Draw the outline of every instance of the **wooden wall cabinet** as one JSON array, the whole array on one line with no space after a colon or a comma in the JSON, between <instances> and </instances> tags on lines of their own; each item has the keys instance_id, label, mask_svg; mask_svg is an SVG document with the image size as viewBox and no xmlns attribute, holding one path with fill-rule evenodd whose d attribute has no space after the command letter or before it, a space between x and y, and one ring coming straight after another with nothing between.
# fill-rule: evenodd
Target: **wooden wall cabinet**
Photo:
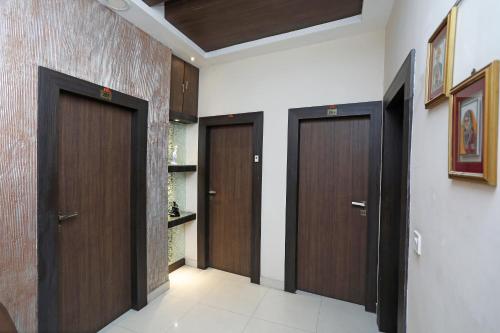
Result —
<instances>
[{"instance_id":1,"label":"wooden wall cabinet","mask_svg":"<svg viewBox=\"0 0 500 333\"><path fill-rule=\"evenodd\" d=\"M199 80L199 69L192 65L175 56L172 56L171 73L171 84L170 107L170 120L183 123L196 123L198 116L198 102Z\"/></svg>"}]
</instances>

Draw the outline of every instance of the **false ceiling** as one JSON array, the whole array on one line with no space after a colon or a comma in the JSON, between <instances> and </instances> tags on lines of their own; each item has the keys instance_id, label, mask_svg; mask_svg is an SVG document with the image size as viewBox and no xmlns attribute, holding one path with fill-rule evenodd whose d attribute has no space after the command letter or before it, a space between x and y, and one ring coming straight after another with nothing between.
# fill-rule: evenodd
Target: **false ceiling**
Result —
<instances>
[{"instance_id":1,"label":"false ceiling","mask_svg":"<svg viewBox=\"0 0 500 333\"><path fill-rule=\"evenodd\" d=\"M343 19L362 14L363 0L210 0L171 0L165 2L165 19L206 52L212 51L243 43Z\"/></svg>"},{"instance_id":2,"label":"false ceiling","mask_svg":"<svg viewBox=\"0 0 500 333\"><path fill-rule=\"evenodd\" d=\"M129 9L116 13L171 49L174 54L187 61L194 62L197 67L203 67L294 48L355 36L360 34L383 31L392 9L393 0L274 0L230 0L154 0L125 0L129 5ZM219 26L219 34L226 40L224 44L205 44L197 39L196 35L201 36L214 34L208 30L211 25ZM177 27L165 18L165 5L170 13L179 21ZM183 13L182 6L190 6L194 9L191 14ZM227 4L219 10L209 9L221 3ZM107 6L108 0L96 0ZM221 45L231 45L221 49ZM235 8L232 3L239 3ZM181 6L174 10L175 6Z\"/></svg>"}]
</instances>

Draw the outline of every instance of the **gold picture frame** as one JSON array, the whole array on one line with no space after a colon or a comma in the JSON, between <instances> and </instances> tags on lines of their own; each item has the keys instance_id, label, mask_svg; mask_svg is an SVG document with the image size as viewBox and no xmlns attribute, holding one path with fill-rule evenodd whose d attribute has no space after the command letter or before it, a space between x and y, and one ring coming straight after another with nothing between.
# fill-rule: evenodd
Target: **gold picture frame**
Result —
<instances>
[{"instance_id":1,"label":"gold picture frame","mask_svg":"<svg viewBox=\"0 0 500 333\"><path fill-rule=\"evenodd\" d=\"M426 109L430 109L448 98L452 86L453 78L454 55L455 51L456 27L458 7L454 6L446 17L432 35L428 42L426 78L425 93L425 105Z\"/></svg>"},{"instance_id":2,"label":"gold picture frame","mask_svg":"<svg viewBox=\"0 0 500 333\"><path fill-rule=\"evenodd\" d=\"M449 178L466 178L494 186L497 186L497 170L499 93L500 61L496 60L450 90L449 110ZM471 104L476 100L477 104ZM475 153L470 151L476 149Z\"/></svg>"}]
</instances>

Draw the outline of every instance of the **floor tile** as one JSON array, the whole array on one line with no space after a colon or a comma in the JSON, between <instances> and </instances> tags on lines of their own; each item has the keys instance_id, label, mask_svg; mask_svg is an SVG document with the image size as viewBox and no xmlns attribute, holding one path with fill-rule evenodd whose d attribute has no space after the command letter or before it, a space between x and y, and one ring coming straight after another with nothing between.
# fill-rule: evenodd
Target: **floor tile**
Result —
<instances>
[{"instance_id":1,"label":"floor tile","mask_svg":"<svg viewBox=\"0 0 500 333\"><path fill-rule=\"evenodd\" d=\"M102 329L103 330L98 331L98 333L137 333L132 331L118 326L113 323L111 323L111 324Z\"/></svg>"},{"instance_id":2,"label":"floor tile","mask_svg":"<svg viewBox=\"0 0 500 333\"><path fill-rule=\"evenodd\" d=\"M152 302L146 307L139 311L130 310L115 321L116 325L136 332L147 333L166 332L167 327L178 320L196 305L196 302L190 299L181 298L164 294Z\"/></svg>"},{"instance_id":3,"label":"floor tile","mask_svg":"<svg viewBox=\"0 0 500 333\"><path fill-rule=\"evenodd\" d=\"M207 296L212 291L220 285L223 281L220 277L213 275L206 275L203 271L192 268L186 269L179 272L177 271L171 274L170 287L167 295L190 299L198 301Z\"/></svg>"},{"instance_id":4,"label":"floor tile","mask_svg":"<svg viewBox=\"0 0 500 333\"><path fill-rule=\"evenodd\" d=\"M170 326L167 331L169 333L179 332L184 333L195 333L199 332L208 333L242 333L249 320L249 317L200 304L197 305L177 322Z\"/></svg>"},{"instance_id":5,"label":"floor tile","mask_svg":"<svg viewBox=\"0 0 500 333\"><path fill-rule=\"evenodd\" d=\"M366 312L363 306L332 299L324 298L320 309L320 313L318 323L318 333L330 333L334 332L347 333L374 333L378 332L375 314Z\"/></svg>"},{"instance_id":6,"label":"floor tile","mask_svg":"<svg viewBox=\"0 0 500 333\"><path fill-rule=\"evenodd\" d=\"M237 282L250 283L250 278L248 277L235 274L215 269L211 268L207 268L206 270L201 271L201 275L206 277L218 279L218 280L229 281Z\"/></svg>"},{"instance_id":7,"label":"floor tile","mask_svg":"<svg viewBox=\"0 0 500 333\"><path fill-rule=\"evenodd\" d=\"M126 313L100 332L105 333L173 333L177 332L186 333L301 333L307 332L320 333L378 333L375 315L364 311L364 307L357 305L299 291L297 295L252 284L248 278L213 269L201 270L186 266L170 274L170 290L152 302L139 312L131 310Z\"/></svg>"},{"instance_id":8,"label":"floor tile","mask_svg":"<svg viewBox=\"0 0 500 333\"><path fill-rule=\"evenodd\" d=\"M254 315L255 317L277 323L311 332L316 332L316 327L322 298L305 295L300 295L283 292L275 290L269 290L258 307Z\"/></svg>"},{"instance_id":9,"label":"floor tile","mask_svg":"<svg viewBox=\"0 0 500 333\"><path fill-rule=\"evenodd\" d=\"M253 284L240 282L236 282L233 280L228 280L223 282L205 297L200 300L204 304L249 316L253 314L259 304L269 289Z\"/></svg>"},{"instance_id":10,"label":"floor tile","mask_svg":"<svg viewBox=\"0 0 500 333\"><path fill-rule=\"evenodd\" d=\"M307 331L305 331L296 329L284 326L284 325L273 323L259 319L252 318L243 333L303 333Z\"/></svg>"}]
</instances>

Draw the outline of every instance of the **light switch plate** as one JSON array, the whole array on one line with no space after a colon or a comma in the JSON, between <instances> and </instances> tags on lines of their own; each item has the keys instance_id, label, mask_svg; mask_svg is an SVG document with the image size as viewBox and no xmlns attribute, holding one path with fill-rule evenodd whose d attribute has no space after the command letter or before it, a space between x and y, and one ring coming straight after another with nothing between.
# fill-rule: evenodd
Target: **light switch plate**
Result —
<instances>
[{"instance_id":1,"label":"light switch plate","mask_svg":"<svg viewBox=\"0 0 500 333\"><path fill-rule=\"evenodd\" d=\"M415 253L419 256L421 256L422 252L422 239L421 234L417 231L415 229L414 234L414 249Z\"/></svg>"}]
</instances>

